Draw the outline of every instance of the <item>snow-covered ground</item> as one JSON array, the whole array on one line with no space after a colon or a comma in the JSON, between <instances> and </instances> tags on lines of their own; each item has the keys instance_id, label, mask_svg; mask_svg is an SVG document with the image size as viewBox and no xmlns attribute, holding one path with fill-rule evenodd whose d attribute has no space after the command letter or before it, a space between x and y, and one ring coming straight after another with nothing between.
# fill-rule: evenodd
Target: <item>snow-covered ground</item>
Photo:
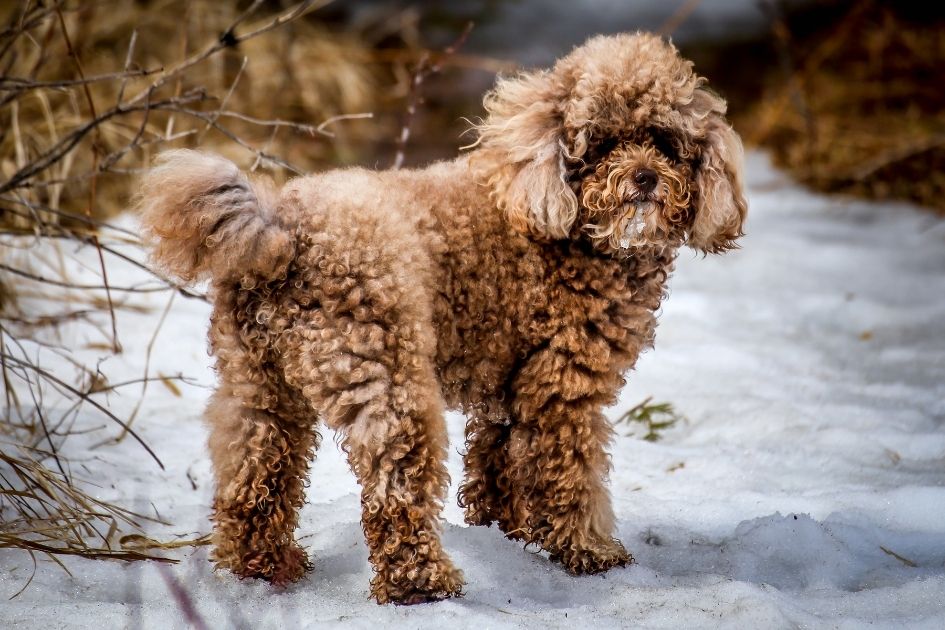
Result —
<instances>
[{"instance_id":1,"label":"snow-covered ground","mask_svg":"<svg viewBox=\"0 0 945 630\"><path fill-rule=\"evenodd\" d=\"M370 573L359 523L358 489L335 444L327 435L314 467L299 534L314 559L315 572L283 592L211 571L205 547L166 552L182 559L174 567L65 559L72 576L41 557L31 586L10 601L34 571L31 559L21 551L0 550L0 626L8 628L178 628L189 623L168 586L175 583L186 593L206 627L289 628L338 626L436 628L598 627L945 627L945 223L916 209L819 196L792 184L757 153L749 156L750 216L742 251L706 259L684 250L662 316L655 350L644 355L611 415L614 419L647 396L670 402L687 417L654 444L627 435L629 428L618 426L611 483L620 535L639 563L601 576L572 578L540 554L505 539L497 529L465 527L454 493L461 474L462 417L450 416L452 489L445 513L445 545L468 578L465 598L406 608L377 606L367 597ZM89 410L83 422L99 431L70 437L65 446L76 474L101 486L95 494L174 524L148 526L149 533L164 540L207 533L211 484L200 414L209 389L184 385L178 398L160 383L151 383L135 427L164 461L163 472L134 441L87 450L118 429ZM205 347L208 305L177 297L153 347L151 374L184 374L208 386L213 380ZM128 303L150 305L147 314L120 308L117 321L125 353L101 366L113 383L142 375L144 354L169 293L134 295ZM60 342L88 358L105 337L101 330L77 324L61 329ZM102 399L120 414L130 411L140 392L138 384ZM143 278L115 266L110 281L128 285ZM77 254L94 267L94 251ZM25 251L39 270L41 255Z\"/></svg>"}]
</instances>

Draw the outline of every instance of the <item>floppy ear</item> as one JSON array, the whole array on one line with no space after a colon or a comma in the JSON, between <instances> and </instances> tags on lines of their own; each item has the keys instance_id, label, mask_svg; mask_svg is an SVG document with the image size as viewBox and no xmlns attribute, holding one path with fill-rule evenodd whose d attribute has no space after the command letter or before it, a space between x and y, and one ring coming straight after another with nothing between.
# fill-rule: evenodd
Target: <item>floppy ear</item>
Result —
<instances>
[{"instance_id":1,"label":"floppy ear","mask_svg":"<svg viewBox=\"0 0 945 630\"><path fill-rule=\"evenodd\" d=\"M480 148L472 158L474 167L480 170L499 208L505 210L513 227L544 238L565 238L578 214L578 200L568 184L565 162L567 151L563 138L561 115L556 108L558 101L554 92L555 87L548 72L534 72L500 80L483 101L489 116L478 127Z\"/></svg>"},{"instance_id":2,"label":"floppy ear","mask_svg":"<svg viewBox=\"0 0 945 630\"><path fill-rule=\"evenodd\" d=\"M696 191L694 206L695 215L688 242L689 246L707 253L718 253L737 247L734 240L743 235L742 227L747 211L747 204L743 192L743 172L744 151L740 138L724 118L725 103L708 92L700 89L694 95L693 105L697 105L699 101L708 106L704 112L705 135L701 156L694 178Z\"/></svg>"}]
</instances>

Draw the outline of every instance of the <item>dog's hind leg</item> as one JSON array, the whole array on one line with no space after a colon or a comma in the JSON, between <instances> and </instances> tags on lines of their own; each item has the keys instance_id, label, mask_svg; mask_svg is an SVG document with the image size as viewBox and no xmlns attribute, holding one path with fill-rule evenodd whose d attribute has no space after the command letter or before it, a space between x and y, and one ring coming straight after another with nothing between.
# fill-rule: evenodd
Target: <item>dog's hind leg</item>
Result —
<instances>
[{"instance_id":1,"label":"dog's hind leg","mask_svg":"<svg viewBox=\"0 0 945 630\"><path fill-rule=\"evenodd\" d=\"M212 558L219 568L229 569L240 577L262 578L279 585L298 580L310 566L306 553L295 541L294 532L298 523L298 513L304 502L304 487L308 465L318 441L318 434L311 424L298 424L268 410L253 407L249 397L238 395L232 386L224 383L211 399L206 414L210 429L209 445L216 481L216 489L212 517L214 524ZM244 382L237 389L244 393L248 386Z\"/></svg>"},{"instance_id":2,"label":"dog's hind leg","mask_svg":"<svg viewBox=\"0 0 945 630\"><path fill-rule=\"evenodd\" d=\"M354 265L335 262L327 252L319 267L337 275L314 278L310 289L320 306L307 312L278 342L288 382L303 395L326 423L335 430L362 489L362 524L374 573L370 593L380 603L415 603L459 595L463 576L454 566L441 545L439 516L449 480L445 465L447 440L442 398L433 367L435 341L429 316L429 306L413 279L386 273L367 282L351 278L358 270Z\"/></svg>"}]
</instances>

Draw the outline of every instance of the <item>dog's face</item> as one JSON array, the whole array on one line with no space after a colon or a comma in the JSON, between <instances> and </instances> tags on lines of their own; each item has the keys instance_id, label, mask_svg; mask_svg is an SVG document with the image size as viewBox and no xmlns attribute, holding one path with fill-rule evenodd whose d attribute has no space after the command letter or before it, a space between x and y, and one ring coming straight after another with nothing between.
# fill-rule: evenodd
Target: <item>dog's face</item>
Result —
<instances>
[{"instance_id":1,"label":"dog's face","mask_svg":"<svg viewBox=\"0 0 945 630\"><path fill-rule=\"evenodd\" d=\"M500 207L507 211L511 224L540 238L588 238L598 250L619 255L647 245L677 246L684 242L699 250L716 253L736 246L747 208L741 188L742 150L740 139L724 119L725 102L702 87L704 82L671 45L649 34L596 37L558 62L551 71L529 73L501 81L484 101L490 117L479 127L481 147L472 163L479 165Z\"/></svg>"},{"instance_id":2,"label":"dog's face","mask_svg":"<svg viewBox=\"0 0 945 630\"><path fill-rule=\"evenodd\" d=\"M642 128L628 138L606 142L569 171L570 185L579 202L578 218L571 231L583 232L599 249L616 252L630 252L634 247L657 243L677 243L683 240L692 218L691 165L678 157L677 151L659 134Z\"/></svg>"}]
</instances>

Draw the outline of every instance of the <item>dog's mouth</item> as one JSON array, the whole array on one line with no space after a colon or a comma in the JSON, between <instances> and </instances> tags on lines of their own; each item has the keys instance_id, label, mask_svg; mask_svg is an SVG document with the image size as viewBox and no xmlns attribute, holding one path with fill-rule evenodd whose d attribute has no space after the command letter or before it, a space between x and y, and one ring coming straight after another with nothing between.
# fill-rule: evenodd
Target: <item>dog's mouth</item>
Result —
<instances>
[{"instance_id":1,"label":"dog's mouth","mask_svg":"<svg viewBox=\"0 0 945 630\"><path fill-rule=\"evenodd\" d=\"M636 199L632 198L622 205L623 214L618 221L620 233L619 244L620 249L627 249L640 245L645 241L643 234L646 224L646 218L649 213L656 209L657 201L652 195L638 195Z\"/></svg>"},{"instance_id":2,"label":"dog's mouth","mask_svg":"<svg viewBox=\"0 0 945 630\"><path fill-rule=\"evenodd\" d=\"M596 216L591 217L603 221L584 224L583 228L593 241L613 252L620 252L625 255L633 248L647 245L648 224L652 223L652 214L661 212L664 201L658 190L649 191L633 187L629 187L623 191L622 199L610 209L601 209Z\"/></svg>"}]
</instances>

